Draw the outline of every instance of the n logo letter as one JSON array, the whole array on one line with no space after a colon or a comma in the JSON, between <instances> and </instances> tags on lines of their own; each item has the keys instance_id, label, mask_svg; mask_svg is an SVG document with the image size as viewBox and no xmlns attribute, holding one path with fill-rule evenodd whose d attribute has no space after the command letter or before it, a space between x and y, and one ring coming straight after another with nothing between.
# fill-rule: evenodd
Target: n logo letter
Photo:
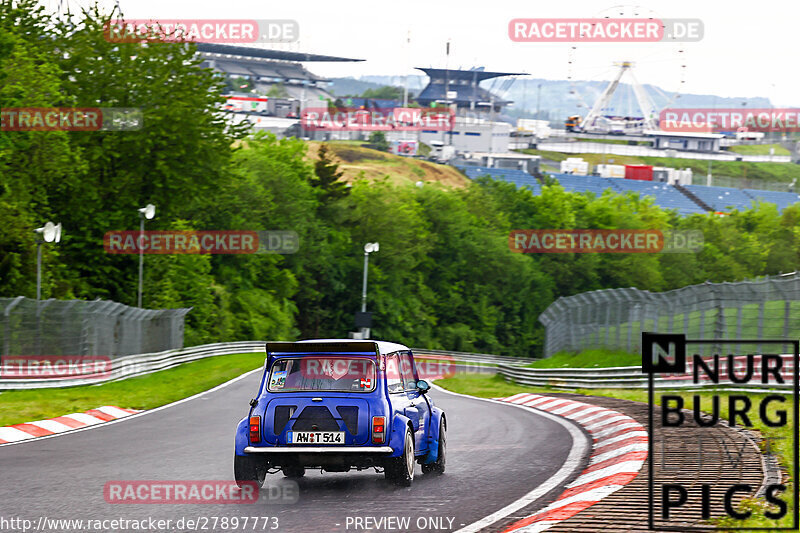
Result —
<instances>
[{"instance_id":1,"label":"n logo letter","mask_svg":"<svg viewBox=\"0 0 800 533\"><path fill-rule=\"evenodd\" d=\"M662 334L642 332L642 373L686 373L686 340L684 334Z\"/></svg>"}]
</instances>

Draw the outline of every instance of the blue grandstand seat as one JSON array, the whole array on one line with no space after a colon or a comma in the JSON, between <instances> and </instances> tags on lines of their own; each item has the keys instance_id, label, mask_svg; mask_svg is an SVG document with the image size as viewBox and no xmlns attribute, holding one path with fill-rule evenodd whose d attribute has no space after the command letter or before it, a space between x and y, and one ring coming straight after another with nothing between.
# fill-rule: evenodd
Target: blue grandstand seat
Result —
<instances>
[{"instance_id":1,"label":"blue grandstand seat","mask_svg":"<svg viewBox=\"0 0 800 533\"><path fill-rule=\"evenodd\" d=\"M654 197L657 205L667 209L676 209L682 215L697 213L706 213L703 209L673 186L656 182L615 178L606 178L594 176L586 176L566 174L552 174L566 190L577 192L592 192L600 196L605 190L610 189L615 192L624 194L625 192L630 191Z\"/></svg>"},{"instance_id":2,"label":"blue grandstand seat","mask_svg":"<svg viewBox=\"0 0 800 533\"><path fill-rule=\"evenodd\" d=\"M715 211L726 212L733 210L745 210L751 207L753 203L753 198L749 196L739 189L726 187L707 186L699 185L687 185L686 188L714 209Z\"/></svg>"},{"instance_id":3,"label":"blue grandstand seat","mask_svg":"<svg viewBox=\"0 0 800 533\"><path fill-rule=\"evenodd\" d=\"M770 191L750 189L742 189L742 191L752 199L776 204L780 213L787 207L795 203L800 202L800 195L795 193L774 191Z\"/></svg>"},{"instance_id":4,"label":"blue grandstand seat","mask_svg":"<svg viewBox=\"0 0 800 533\"><path fill-rule=\"evenodd\" d=\"M655 198L655 203L661 207L667 209L675 209L682 215L686 215L696 213L705 213L706 211L672 185L664 183L641 180L636 180L609 178L613 186L621 192L625 192L630 191L637 192L641 195L648 195Z\"/></svg>"},{"instance_id":5,"label":"blue grandstand seat","mask_svg":"<svg viewBox=\"0 0 800 533\"><path fill-rule=\"evenodd\" d=\"M673 186L658 182L568 174L554 173L550 175L557 180L564 189L575 192L591 192L598 196L609 190L622 194L630 191L654 197L656 204L665 209L675 209L682 215L707 212L679 190ZM800 201L800 195L793 193L695 185L684 186L715 210L725 212L735 209L748 209L757 200L776 204L780 211L791 205ZM541 194L541 186L536 178L521 170L475 166L459 166L471 180L481 176L489 176L496 180L513 183L519 187L528 187L536 195Z\"/></svg>"},{"instance_id":6,"label":"blue grandstand seat","mask_svg":"<svg viewBox=\"0 0 800 533\"><path fill-rule=\"evenodd\" d=\"M478 166L473 167L463 167L464 171L468 178L473 179L483 176L488 176L495 180L513 183L518 187L526 187L532 191L535 196L541 193L541 186L538 180L533 176L522 170L517 169L497 168Z\"/></svg>"}]
</instances>

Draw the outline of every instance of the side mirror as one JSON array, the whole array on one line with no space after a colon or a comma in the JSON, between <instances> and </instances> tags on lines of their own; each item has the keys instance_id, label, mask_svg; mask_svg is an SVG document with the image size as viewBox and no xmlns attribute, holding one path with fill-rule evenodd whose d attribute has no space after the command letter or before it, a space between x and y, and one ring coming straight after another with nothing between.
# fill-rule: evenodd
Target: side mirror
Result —
<instances>
[{"instance_id":1,"label":"side mirror","mask_svg":"<svg viewBox=\"0 0 800 533\"><path fill-rule=\"evenodd\" d=\"M430 386L427 381L423 380L418 380L416 383L416 388L423 394L427 393L430 389Z\"/></svg>"}]
</instances>

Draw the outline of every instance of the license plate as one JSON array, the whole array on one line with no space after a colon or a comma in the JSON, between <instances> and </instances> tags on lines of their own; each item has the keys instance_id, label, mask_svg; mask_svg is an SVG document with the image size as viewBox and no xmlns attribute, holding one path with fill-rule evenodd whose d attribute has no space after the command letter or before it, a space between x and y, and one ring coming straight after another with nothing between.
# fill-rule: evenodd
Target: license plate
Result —
<instances>
[{"instance_id":1,"label":"license plate","mask_svg":"<svg viewBox=\"0 0 800 533\"><path fill-rule=\"evenodd\" d=\"M344 432L325 432L313 431L309 432L305 431L290 431L288 434L288 443L295 444L344 444Z\"/></svg>"}]
</instances>

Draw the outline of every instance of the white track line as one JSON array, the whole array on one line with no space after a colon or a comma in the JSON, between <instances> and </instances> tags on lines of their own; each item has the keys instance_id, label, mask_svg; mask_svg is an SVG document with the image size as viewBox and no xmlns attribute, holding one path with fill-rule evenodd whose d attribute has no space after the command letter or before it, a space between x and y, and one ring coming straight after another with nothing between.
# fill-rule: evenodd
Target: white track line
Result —
<instances>
[{"instance_id":1,"label":"white track line","mask_svg":"<svg viewBox=\"0 0 800 533\"><path fill-rule=\"evenodd\" d=\"M139 417L148 415L198 398L226 387L257 372L263 372L263 364L262 366L223 383L213 388L183 399L150 410L146 410L138 413L99 424L74 429L70 431L40 437L32 438L27 434L13 428L0 428L0 439L10 441L0 445L2 447L34 442L73 434L77 432L90 430L109 426L113 424L127 421ZM13 432L4 430L13 430L25 436L23 440L14 436ZM75 415L64 415L73 418Z\"/></svg>"},{"instance_id":2,"label":"white track line","mask_svg":"<svg viewBox=\"0 0 800 533\"><path fill-rule=\"evenodd\" d=\"M441 392L452 395L502 405L510 405L549 419L564 427L569 433L572 439L572 445L566 460L558 471L534 489L506 506L491 514L456 531L455 533L471 533L478 532L496 522L507 517L522 508L532 504L567 480L572 474L582 466L582 458L590 445L588 438L577 426L566 419L543 411L535 411L527 407L513 403L471 396L452 392L433 384L432 386Z\"/></svg>"}]
</instances>

